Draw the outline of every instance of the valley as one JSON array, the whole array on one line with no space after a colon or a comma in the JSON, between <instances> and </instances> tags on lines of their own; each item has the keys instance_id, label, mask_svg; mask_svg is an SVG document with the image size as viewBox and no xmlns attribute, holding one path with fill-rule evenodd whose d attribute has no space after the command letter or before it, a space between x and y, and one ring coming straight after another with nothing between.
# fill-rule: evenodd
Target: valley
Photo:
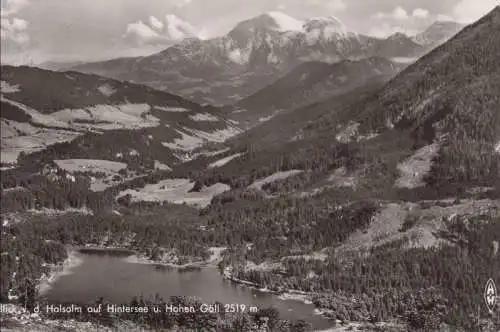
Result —
<instances>
[{"instance_id":1,"label":"valley","mask_svg":"<svg viewBox=\"0 0 500 332\"><path fill-rule=\"evenodd\" d=\"M467 27L455 22L436 22L414 37L399 32L384 39L351 32L335 16L298 21L273 11L239 22L227 34L209 39L186 38L152 55L89 63L45 64L45 68L1 64L1 181L0 302L10 309L0 315L0 325L8 331L36 330L217 331L497 331L500 327L500 306L489 313L482 298L486 281L491 278L500 286L500 152L500 34L500 10L498 6ZM84 314L32 313L36 305L77 303L87 307L112 303L150 308L150 313ZM188 306L219 303L257 306L256 311L202 314L154 314L152 307L168 305ZM402 64L401 58L416 59Z\"/></svg>"}]
</instances>

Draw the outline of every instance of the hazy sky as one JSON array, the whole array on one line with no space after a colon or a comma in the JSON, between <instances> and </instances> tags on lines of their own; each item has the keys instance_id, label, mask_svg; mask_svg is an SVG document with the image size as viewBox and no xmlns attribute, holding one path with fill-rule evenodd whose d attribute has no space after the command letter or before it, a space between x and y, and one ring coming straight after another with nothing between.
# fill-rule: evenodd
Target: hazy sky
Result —
<instances>
[{"instance_id":1,"label":"hazy sky","mask_svg":"<svg viewBox=\"0 0 500 332\"><path fill-rule=\"evenodd\" d=\"M179 39L186 31L207 38L226 33L239 21L270 11L280 11L300 20L312 17L334 15L344 23L348 29L359 33L383 36L399 31L410 33L418 32L437 19L450 19L467 23L474 21L498 4L498 0L1 0L2 62L25 62L32 59L35 63L46 60L66 61L99 59L144 54L160 50ZM175 20L182 29L170 29L165 22Z\"/></svg>"}]
</instances>

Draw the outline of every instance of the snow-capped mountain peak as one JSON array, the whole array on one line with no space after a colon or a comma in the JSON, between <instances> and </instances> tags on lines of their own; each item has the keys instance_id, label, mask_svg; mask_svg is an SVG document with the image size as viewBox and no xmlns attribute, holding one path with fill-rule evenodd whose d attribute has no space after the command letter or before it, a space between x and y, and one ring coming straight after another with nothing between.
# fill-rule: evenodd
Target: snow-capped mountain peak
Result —
<instances>
[{"instance_id":1,"label":"snow-capped mountain peak","mask_svg":"<svg viewBox=\"0 0 500 332\"><path fill-rule=\"evenodd\" d=\"M304 33L306 34L307 40L309 44L314 43L321 41L324 42L328 42L334 40L341 40L348 39L352 37L356 38L358 36L354 33L349 31L345 25L337 18L333 16L327 17L318 17L310 19L304 22L303 27Z\"/></svg>"},{"instance_id":2,"label":"snow-capped mountain peak","mask_svg":"<svg viewBox=\"0 0 500 332\"><path fill-rule=\"evenodd\" d=\"M303 28L306 33L310 33L316 31L324 31L324 35L334 35L332 34L348 37L349 32L345 25L337 18L333 16L327 17L318 17L307 20L303 25Z\"/></svg>"}]
</instances>

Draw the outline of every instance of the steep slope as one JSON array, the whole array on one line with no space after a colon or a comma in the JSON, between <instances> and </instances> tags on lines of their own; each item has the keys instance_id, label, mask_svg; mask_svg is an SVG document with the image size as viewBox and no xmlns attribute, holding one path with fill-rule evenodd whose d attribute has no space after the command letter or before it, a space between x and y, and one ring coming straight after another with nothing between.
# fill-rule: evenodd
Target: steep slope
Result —
<instances>
[{"instance_id":1,"label":"steep slope","mask_svg":"<svg viewBox=\"0 0 500 332\"><path fill-rule=\"evenodd\" d=\"M404 65L379 57L374 57L355 61L347 60L332 64L317 62L307 62L298 66L281 78L252 95L238 102L235 106L248 111L234 114L240 120L244 119L248 121L271 115L277 111L285 111L311 104L327 98L342 94L361 86L377 81L381 82L389 79L402 69Z\"/></svg>"},{"instance_id":2,"label":"steep slope","mask_svg":"<svg viewBox=\"0 0 500 332\"><path fill-rule=\"evenodd\" d=\"M424 53L427 49L408 38L404 40L380 39L351 33L336 17L315 18L302 22L278 12L270 12L238 23L227 35L208 40L187 39L159 53L150 56L130 59L118 59L105 62L85 64L74 67L77 71L96 74L146 84L158 89L172 91L182 96L202 103L206 102L219 105L233 103L257 91L302 62L319 61L332 63L348 59L356 59L376 56L389 57L415 57Z\"/></svg>"},{"instance_id":3,"label":"steep slope","mask_svg":"<svg viewBox=\"0 0 500 332\"><path fill-rule=\"evenodd\" d=\"M228 136L238 133L238 129L228 123L218 109L209 106L204 107L174 95L154 90L152 88L74 72L53 72L36 68L3 66L1 78L2 84L1 95L2 113L2 163L13 163L22 152L21 162L37 164L56 159L95 159L115 161L147 168L154 168L155 160L167 165L172 165L184 159L189 152L202 146L204 142L221 142Z\"/></svg>"},{"instance_id":4,"label":"steep slope","mask_svg":"<svg viewBox=\"0 0 500 332\"><path fill-rule=\"evenodd\" d=\"M498 7L488 15L476 23L467 27L445 44L424 57L389 84L375 99L368 102L361 113L361 126L366 131L377 131L384 127L411 130L412 136L418 144L428 144L434 141L443 142L438 155L435 159L427 183L439 186L444 186L454 183L464 187L467 183L479 185L498 185L499 171L499 154L494 150L500 140L499 61L500 41L497 34L490 35L487 31L498 31L500 27L500 8Z\"/></svg>"},{"instance_id":5,"label":"steep slope","mask_svg":"<svg viewBox=\"0 0 500 332\"><path fill-rule=\"evenodd\" d=\"M495 152L495 147L500 140L500 60L500 36L487 31L500 31L500 7L496 7L491 13L474 24L467 27L446 43L423 57L416 63L410 66L387 85L383 90L357 110L360 121L360 133L379 132L388 128L411 131L413 139L419 144L429 144L435 141L442 141L442 145L432 171L432 180L441 184L450 182L487 184L499 180L499 154Z\"/></svg>"}]
</instances>

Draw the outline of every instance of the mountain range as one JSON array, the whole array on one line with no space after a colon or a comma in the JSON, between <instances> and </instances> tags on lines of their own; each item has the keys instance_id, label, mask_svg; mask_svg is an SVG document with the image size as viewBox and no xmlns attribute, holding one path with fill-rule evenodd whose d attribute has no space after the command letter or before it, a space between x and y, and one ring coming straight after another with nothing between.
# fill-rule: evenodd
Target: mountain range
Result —
<instances>
[{"instance_id":1,"label":"mountain range","mask_svg":"<svg viewBox=\"0 0 500 332\"><path fill-rule=\"evenodd\" d=\"M351 32L335 17L314 18L304 21L299 21L279 12L270 12L241 22L225 35L207 40L196 38L188 38L156 54L141 57L118 59L102 62L84 64L73 67L74 70L145 84L158 89L173 92L200 103L231 104L255 92L303 62L318 61L331 63L343 60L353 60L376 56L390 58L407 58L414 59L423 54L442 40L442 35L448 35L448 30L426 34L427 42L417 42L411 38L402 34L394 35L384 39L361 35ZM439 41L432 41L435 36L439 36Z\"/></svg>"}]
</instances>

